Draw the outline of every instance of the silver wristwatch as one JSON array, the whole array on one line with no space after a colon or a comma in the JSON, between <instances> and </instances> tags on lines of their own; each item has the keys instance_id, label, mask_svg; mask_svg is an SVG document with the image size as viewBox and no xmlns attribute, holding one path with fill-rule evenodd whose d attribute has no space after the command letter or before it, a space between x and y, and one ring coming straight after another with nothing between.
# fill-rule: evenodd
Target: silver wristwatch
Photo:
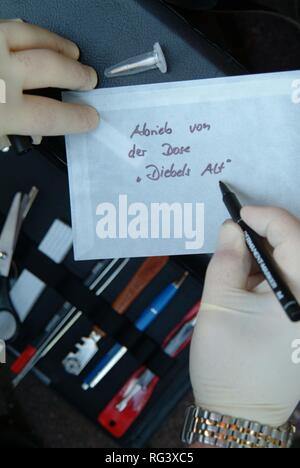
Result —
<instances>
[{"instance_id":1,"label":"silver wristwatch","mask_svg":"<svg viewBox=\"0 0 300 468\"><path fill-rule=\"evenodd\" d=\"M295 426L289 425L278 428L274 428L249 421L222 415L208 411L196 406L192 406L187 409L185 422L182 434L182 442L189 445L196 443L200 443L218 448L290 448L292 443L295 432Z\"/></svg>"}]
</instances>

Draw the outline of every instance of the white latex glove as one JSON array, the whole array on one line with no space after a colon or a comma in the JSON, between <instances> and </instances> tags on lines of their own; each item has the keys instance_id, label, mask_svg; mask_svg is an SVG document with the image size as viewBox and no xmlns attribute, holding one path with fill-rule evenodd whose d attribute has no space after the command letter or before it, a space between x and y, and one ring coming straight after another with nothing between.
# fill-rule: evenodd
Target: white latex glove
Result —
<instances>
[{"instance_id":1,"label":"white latex glove","mask_svg":"<svg viewBox=\"0 0 300 468\"><path fill-rule=\"evenodd\" d=\"M279 427L288 421L300 399L300 365L293 364L292 355L292 343L300 337L300 324L291 322L260 275L253 275L253 260L246 246L241 229L229 220L221 229L218 249L208 269L202 305L192 343L190 369L196 404L201 407L224 415L246 419L275 427ZM300 303L300 222L288 213L280 209L248 207L243 209L242 216L245 222L258 233L267 238L274 249L273 255L293 293Z\"/></svg>"},{"instance_id":2,"label":"white latex glove","mask_svg":"<svg viewBox=\"0 0 300 468\"><path fill-rule=\"evenodd\" d=\"M35 143L39 143L42 136L64 135L72 133L85 132L93 129L99 124L99 116L95 109L88 106L63 103L54 100L36 96L24 95L23 91L52 87L75 90L91 90L97 85L97 75L94 69L78 62L79 56L79 49L74 43L55 34L35 26L24 23L20 20L0 21L0 79L6 82L6 104L0 104L0 135L28 135L33 137Z\"/></svg>"}]
</instances>

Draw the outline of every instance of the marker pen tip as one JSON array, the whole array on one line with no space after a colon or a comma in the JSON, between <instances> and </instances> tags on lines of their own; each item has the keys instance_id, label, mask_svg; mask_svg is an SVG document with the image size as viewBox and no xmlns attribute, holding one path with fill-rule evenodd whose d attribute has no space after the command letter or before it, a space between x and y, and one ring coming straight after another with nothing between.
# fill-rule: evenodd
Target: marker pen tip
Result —
<instances>
[{"instance_id":1,"label":"marker pen tip","mask_svg":"<svg viewBox=\"0 0 300 468\"><path fill-rule=\"evenodd\" d=\"M229 194L231 192L229 188L224 182L220 181L219 184L222 194L225 195Z\"/></svg>"}]
</instances>

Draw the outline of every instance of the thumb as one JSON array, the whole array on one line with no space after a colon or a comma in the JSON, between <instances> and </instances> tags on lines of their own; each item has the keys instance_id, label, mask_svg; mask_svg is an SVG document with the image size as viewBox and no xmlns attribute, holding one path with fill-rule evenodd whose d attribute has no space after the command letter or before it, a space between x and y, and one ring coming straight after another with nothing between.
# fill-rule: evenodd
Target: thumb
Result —
<instances>
[{"instance_id":1,"label":"thumb","mask_svg":"<svg viewBox=\"0 0 300 468\"><path fill-rule=\"evenodd\" d=\"M207 274L207 286L211 285L216 291L216 288L221 289L228 288L247 289L248 280L251 270L252 263L251 256L245 242L244 235L240 227L232 221L226 221L221 228L216 252L209 266Z\"/></svg>"}]
</instances>

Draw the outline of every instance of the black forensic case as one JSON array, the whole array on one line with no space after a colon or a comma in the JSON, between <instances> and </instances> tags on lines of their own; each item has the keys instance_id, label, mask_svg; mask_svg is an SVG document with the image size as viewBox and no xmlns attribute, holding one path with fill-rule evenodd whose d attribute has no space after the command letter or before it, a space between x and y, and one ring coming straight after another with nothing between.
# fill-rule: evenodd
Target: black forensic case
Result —
<instances>
[{"instance_id":1,"label":"black forensic case","mask_svg":"<svg viewBox=\"0 0 300 468\"><path fill-rule=\"evenodd\" d=\"M75 41L81 48L81 60L96 68L99 74L101 86L123 86L224 76L244 73L237 63L228 55L209 43L163 2L156 0L81 0L47 0L43 2L39 0L2 0L0 17L5 18L20 18L52 30ZM15 192L20 191L27 192L34 184L41 191L24 228L24 233L37 247L56 218L70 224L70 211L67 175L62 166L54 164L35 150L21 157L14 154L0 155L1 173L0 197L1 225ZM66 354L72 350L81 337L90 332L93 324L87 317L83 316L51 353L37 366L51 381L51 386L100 427L97 419L99 413L138 367L133 355L127 355L95 390L86 393L81 390L82 377L78 378L65 373L61 363ZM168 264L133 304L126 315L130 320L134 320L159 292L173 280L177 280L186 269L190 272L190 276L176 297L145 334L161 345L166 336L201 297L208 256L172 257ZM160 381L148 405L125 436L117 442L124 447L143 447L190 387L188 371L188 347L175 360L175 365ZM165 76L156 71L139 75L111 80L105 79L103 72L105 68L124 59L150 50L157 40L165 50L170 72ZM21 335L13 347L19 352L42 331L46 324L64 302L63 296L48 288L43 294L23 325ZM125 286L144 259L133 259L105 293L105 299L110 303ZM71 253L64 264L72 274L84 280L96 262L74 262ZM58 138L47 141L56 153L65 158L64 139ZM107 336L98 354L90 364L84 374L91 369L112 342ZM49 95L60 97L60 93L53 92Z\"/></svg>"}]
</instances>

